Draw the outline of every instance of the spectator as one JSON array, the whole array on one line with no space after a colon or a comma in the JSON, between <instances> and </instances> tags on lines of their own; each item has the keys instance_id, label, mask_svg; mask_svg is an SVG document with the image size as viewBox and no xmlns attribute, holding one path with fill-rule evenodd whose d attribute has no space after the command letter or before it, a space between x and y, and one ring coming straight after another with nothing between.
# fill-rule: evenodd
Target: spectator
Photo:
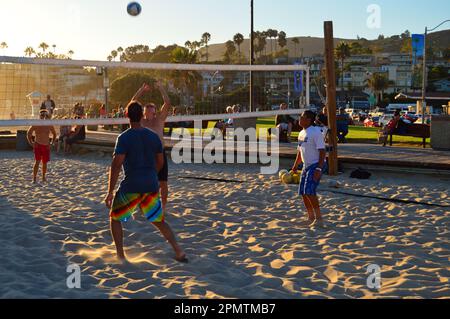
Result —
<instances>
[{"instance_id":1,"label":"spectator","mask_svg":"<svg viewBox=\"0 0 450 319\"><path fill-rule=\"evenodd\" d=\"M232 127L233 125L233 119L231 118L223 120L221 120L215 124L215 128L221 130L223 136L225 136L226 130L228 127ZM235 112L233 112L233 108L232 106L228 106L226 110L227 115L228 114L231 114Z\"/></svg>"},{"instance_id":2,"label":"spectator","mask_svg":"<svg viewBox=\"0 0 450 319\"><path fill-rule=\"evenodd\" d=\"M52 100L50 95L47 95L47 99L41 104L40 110L47 110L48 114L49 114L50 118L52 118L54 110L55 110L56 106L55 102Z\"/></svg>"},{"instance_id":3,"label":"spectator","mask_svg":"<svg viewBox=\"0 0 450 319\"><path fill-rule=\"evenodd\" d=\"M85 113L85 111L84 106L80 103L76 103L74 107L74 111L73 112L75 117L83 117Z\"/></svg>"},{"instance_id":4,"label":"spectator","mask_svg":"<svg viewBox=\"0 0 450 319\"><path fill-rule=\"evenodd\" d=\"M326 105L318 115L316 119L316 125L328 128L328 119L327 112L327 108Z\"/></svg>"},{"instance_id":5,"label":"spectator","mask_svg":"<svg viewBox=\"0 0 450 319\"><path fill-rule=\"evenodd\" d=\"M59 136L57 139L57 153L61 152L60 151L61 145L63 145L64 147L66 139L70 136L71 131L71 127L69 126L60 126L59 135ZM68 117L64 117L64 120L68 119Z\"/></svg>"},{"instance_id":6,"label":"spectator","mask_svg":"<svg viewBox=\"0 0 450 319\"><path fill-rule=\"evenodd\" d=\"M337 117L337 126L338 142L341 143L345 143L346 141L346 136L348 135L349 131L350 118L343 108L339 109L339 114Z\"/></svg>"},{"instance_id":7,"label":"spectator","mask_svg":"<svg viewBox=\"0 0 450 319\"><path fill-rule=\"evenodd\" d=\"M289 140L291 136L293 127L295 123L295 121L291 116L287 115L277 115L276 118L276 125L280 133L280 137L284 137L283 140L289 141ZM288 109L288 105L286 103L282 103L280 106L280 110L284 111Z\"/></svg>"},{"instance_id":8,"label":"spectator","mask_svg":"<svg viewBox=\"0 0 450 319\"><path fill-rule=\"evenodd\" d=\"M68 153L72 151L72 145L80 141L81 141L85 140L86 136L86 129L84 125L77 125L69 134L65 141L65 152ZM80 116L76 116L75 119L82 119L82 117Z\"/></svg>"},{"instance_id":9,"label":"spectator","mask_svg":"<svg viewBox=\"0 0 450 319\"><path fill-rule=\"evenodd\" d=\"M101 119L103 119L107 118L107 112L105 104L102 104L102 105L99 110L99 114Z\"/></svg>"}]
</instances>

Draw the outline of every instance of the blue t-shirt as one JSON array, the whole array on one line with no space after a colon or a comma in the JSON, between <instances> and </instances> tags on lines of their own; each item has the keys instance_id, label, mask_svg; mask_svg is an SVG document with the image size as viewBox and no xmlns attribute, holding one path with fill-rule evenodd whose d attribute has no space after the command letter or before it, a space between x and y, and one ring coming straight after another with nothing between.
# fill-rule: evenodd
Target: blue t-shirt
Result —
<instances>
[{"instance_id":1,"label":"blue t-shirt","mask_svg":"<svg viewBox=\"0 0 450 319\"><path fill-rule=\"evenodd\" d=\"M159 192L159 188L158 173L156 169L156 161L155 159L157 154L163 153L163 148L162 143L158 135L150 130L145 128L139 129L129 129L123 133L118 137L114 153L116 155L126 155L125 160L123 165L125 174L125 178L120 185L119 191L125 193L139 193L139 194Z\"/></svg>"}]
</instances>

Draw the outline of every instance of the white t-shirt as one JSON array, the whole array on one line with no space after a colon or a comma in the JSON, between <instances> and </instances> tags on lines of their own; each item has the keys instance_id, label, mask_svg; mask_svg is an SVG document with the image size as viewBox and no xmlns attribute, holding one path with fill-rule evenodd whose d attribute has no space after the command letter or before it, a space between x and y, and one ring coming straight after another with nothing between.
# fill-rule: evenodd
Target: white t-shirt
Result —
<instances>
[{"instance_id":1,"label":"white t-shirt","mask_svg":"<svg viewBox=\"0 0 450 319\"><path fill-rule=\"evenodd\" d=\"M324 136L322 132L320 127L314 127L312 126L307 129L300 132L299 137L299 144L298 149L301 153L304 165L305 168L318 163L320 158L320 150L325 150L326 148Z\"/></svg>"}]
</instances>

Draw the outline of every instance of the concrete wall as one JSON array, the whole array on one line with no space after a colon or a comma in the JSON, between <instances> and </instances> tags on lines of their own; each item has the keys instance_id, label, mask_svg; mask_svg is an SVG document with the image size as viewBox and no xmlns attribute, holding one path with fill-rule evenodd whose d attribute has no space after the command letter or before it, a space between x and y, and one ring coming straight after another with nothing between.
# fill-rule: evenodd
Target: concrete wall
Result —
<instances>
[{"instance_id":1,"label":"concrete wall","mask_svg":"<svg viewBox=\"0 0 450 319\"><path fill-rule=\"evenodd\" d=\"M450 115L438 115L432 116L431 129L431 145L433 149L440 150L450 150Z\"/></svg>"}]
</instances>

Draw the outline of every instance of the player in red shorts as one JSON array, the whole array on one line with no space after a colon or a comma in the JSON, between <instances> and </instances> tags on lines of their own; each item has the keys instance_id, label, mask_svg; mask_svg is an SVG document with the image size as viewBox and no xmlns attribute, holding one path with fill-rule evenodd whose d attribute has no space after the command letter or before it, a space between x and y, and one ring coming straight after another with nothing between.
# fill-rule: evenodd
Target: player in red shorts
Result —
<instances>
[{"instance_id":1,"label":"player in red shorts","mask_svg":"<svg viewBox=\"0 0 450 319\"><path fill-rule=\"evenodd\" d=\"M34 151L35 161L33 172L33 183L36 183L37 178L37 174L39 170L40 162L42 162L42 179L44 183L46 180L47 164L50 160L50 147L55 140L57 135L55 130L53 126L32 126L28 131L27 135L28 143L32 146ZM40 120L49 120L50 118L49 113L45 110L40 111ZM52 143L50 143L50 135L52 135Z\"/></svg>"}]
</instances>

